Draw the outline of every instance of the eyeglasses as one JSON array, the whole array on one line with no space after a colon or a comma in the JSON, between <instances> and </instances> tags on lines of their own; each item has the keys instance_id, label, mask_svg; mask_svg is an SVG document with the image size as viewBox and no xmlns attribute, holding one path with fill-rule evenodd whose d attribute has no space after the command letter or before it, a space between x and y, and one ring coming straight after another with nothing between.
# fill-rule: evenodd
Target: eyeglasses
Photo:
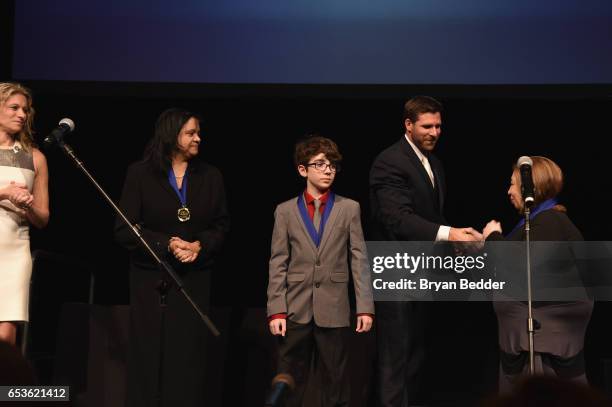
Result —
<instances>
[{"instance_id":1,"label":"eyeglasses","mask_svg":"<svg viewBox=\"0 0 612 407\"><path fill-rule=\"evenodd\" d=\"M314 167L317 171L321 172L325 172L328 168L332 173L339 172L340 172L340 165L336 163L328 163L321 161L317 161L313 163L309 163L304 166L309 167Z\"/></svg>"}]
</instances>

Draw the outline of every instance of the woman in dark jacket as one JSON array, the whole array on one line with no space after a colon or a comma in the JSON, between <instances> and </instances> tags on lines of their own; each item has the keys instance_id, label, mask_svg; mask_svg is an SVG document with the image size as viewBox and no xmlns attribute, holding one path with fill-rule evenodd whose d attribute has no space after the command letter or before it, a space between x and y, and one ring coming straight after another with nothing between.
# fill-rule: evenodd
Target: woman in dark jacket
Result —
<instances>
[{"instance_id":1,"label":"woman in dark jacket","mask_svg":"<svg viewBox=\"0 0 612 407\"><path fill-rule=\"evenodd\" d=\"M569 242L583 241L582 235L566 214L566 208L558 203L557 197L563 187L563 174L558 165L548 158L533 156L532 175L535 193L535 204L530 213L530 240L536 242L557 242L540 246L557 250L540 250L540 255L532 251L532 259L538 257L539 264L554 264L561 268L553 270L546 282L542 275L545 270L532 267L534 281L551 284L558 288L562 286L556 279L564 278L572 280L570 287L577 287L581 284L576 278L576 265ZM536 374L551 374L567 379L586 382L583 351L585 332L592 312L593 302L588 300L569 301L535 301L533 307L533 317L539 324L534 336L534 346ZM519 301L495 301L494 307L498 320L500 355L500 392L509 391L519 376L527 371L529 365L527 323L527 303ZM501 224L496 221L488 222L482 233L487 241L522 241L526 240L523 219L505 238L502 234ZM512 204L520 214L524 215L524 205L521 192L521 180L519 172L515 166L511 179L508 195ZM506 260L506 264L516 264L518 255ZM513 271L524 274L524 266ZM541 258L544 252L549 258Z\"/></svg>"},{"instance_id":2,"label":"woman in dark jacket","mask_svg":"<svg viewBox=\"0 0 612 407\"><path fill-rule=\"evenodd\" d=\"M161 114L156 123L154 136L146 149L143 160L132 164L128 169L120 203L122 209L132 224L137 224L144 238L160 257L170 263L178 273L195 302L206 311L209 301L211 267L228 231L229 223L222 176L216 168L197 159L201 140L199 118L194 114L180 109L169 109ZM128 406L154 406L160 390L163 406L192 406L204 404L205 340L208 330L185 298L173 287L168 291L163 333L160 329L160 298L156 288L164 276L153 259L128 228L118 218L115 229L117 241L130 251L130 340L128 364ZM160 334L164 337L161 389L158 385L158 359L160 350Z\"/></svg>"}]
</instances>

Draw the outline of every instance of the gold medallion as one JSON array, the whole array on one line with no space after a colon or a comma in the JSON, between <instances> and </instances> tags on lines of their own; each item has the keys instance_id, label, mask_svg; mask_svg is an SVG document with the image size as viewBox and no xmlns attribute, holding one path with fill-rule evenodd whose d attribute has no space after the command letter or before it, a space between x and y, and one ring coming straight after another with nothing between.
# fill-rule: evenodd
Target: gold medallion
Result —
<instances>
[{"instance_id":1,"label":"gold medallion","mask_svg":"<svg viewBox=\"0 0 612 407\"><path fill-rule=\"evenodd\" d=\"M186 206L179 208L177 212L179 222L185 222L189 220L190 218L190 211Z\"/></svg>"}]
</instances>

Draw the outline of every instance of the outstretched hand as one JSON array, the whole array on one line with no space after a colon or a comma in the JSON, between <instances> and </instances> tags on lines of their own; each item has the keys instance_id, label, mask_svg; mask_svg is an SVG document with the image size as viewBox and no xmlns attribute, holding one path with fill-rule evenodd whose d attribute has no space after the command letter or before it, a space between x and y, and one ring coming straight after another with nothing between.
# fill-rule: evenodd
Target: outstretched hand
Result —
<instances>
[{"instance_id":1,"label":"outstretched hand","mask_svg":"<svg viewBox=\"0 0 612 407\"><path fill-rule=\"evenodd\" d=\"M495 220L491 220L491 221L487 223L487 224L483 230L483 235L485 239L491 234L491 233L496 232L502 233L501 223Z\"/></svg>"},{"instance_id":2,"label":"outstretched hand","mask_svg":"<svg viewBox=\"0 0 612 407\"><path fill-rule=\"evenodd\" d=\"M484 245L484 238L478 231L470 227L468 228L450 228L449 241L454 242L454 250L456 255L463 255L467 253L475 253L481 250Z\"/></svg>"},{"instance_id":3,"label":"outstretched hand","mask_svg":"<svg viewBox=\"0 0 612 407\"><path fill-rule=\"evenodd\" d=\"M449 234L449 241L461 241L465 242L482 241L484 237L478 231L470 227L466 228L455 228L451 227Z\"/></svg>"}]
</instances>

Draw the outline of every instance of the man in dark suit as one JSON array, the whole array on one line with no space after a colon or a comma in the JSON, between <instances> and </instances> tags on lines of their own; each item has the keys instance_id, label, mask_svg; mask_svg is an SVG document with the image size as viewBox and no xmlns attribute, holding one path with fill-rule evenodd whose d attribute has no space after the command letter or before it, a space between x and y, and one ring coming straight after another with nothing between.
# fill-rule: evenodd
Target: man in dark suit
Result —
<instances>
[{"instance_id":1,"label":"man in dark suit","mask_svg":"<svg viewBox=\"0 0 612 407\"><path fill-rule=\"evenodd\" d=\"M441 163L432 153L441 134L442 106L437 100L426 96L417 96L406 102L404 108L405 135L401 139L378 155L372 166L370 174L370 195L373 220L372 240L395 241L465 241L481 240L482 236L472 228L456 228L448 226L443 215L445 195L445 178ZM416 378L424 359L423 334L424 303L414 302L376 302L377 322L378 370L378 402L383 407L405 407L414 401Z\"/></svg>"}]
</instances>

